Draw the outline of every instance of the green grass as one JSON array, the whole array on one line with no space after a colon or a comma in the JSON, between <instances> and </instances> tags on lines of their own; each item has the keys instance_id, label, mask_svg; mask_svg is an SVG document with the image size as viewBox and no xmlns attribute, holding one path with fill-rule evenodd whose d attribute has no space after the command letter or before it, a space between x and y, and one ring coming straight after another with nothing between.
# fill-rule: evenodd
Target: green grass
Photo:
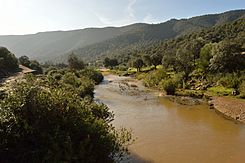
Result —
<instances>
[{"instance_id":1,"label":"green grass","mask_svg":"<svg viewBox=\"0 0 245 163\"><path fill-rule=\"evenodd\" d=\"M233 88L228 88L221 86L216 86L208 88L208 90L207 91L213 95L218 95L227 96L232 95Z\"/></svg>"},{"instance_id":2,"label":"green grass","mask_svg":"<svg viewBox=\"0 0 245 163\"><path fill-rule=\"evenodd\" d=\"M195 98L202 98L204 96L204 92L199 90L190 90L184 89L180 89L176 91L176 95L181 96L187 96Z\"/></svg>"}]
</instances>

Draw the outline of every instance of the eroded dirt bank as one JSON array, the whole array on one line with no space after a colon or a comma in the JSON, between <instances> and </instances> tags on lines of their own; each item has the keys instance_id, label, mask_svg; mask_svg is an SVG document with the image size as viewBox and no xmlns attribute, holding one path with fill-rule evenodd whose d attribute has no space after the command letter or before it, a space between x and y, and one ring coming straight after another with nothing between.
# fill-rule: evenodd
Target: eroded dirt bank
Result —
<instances>
[{"instance_id":1,"label":"eroded dirt bank","mask_svg":"<svg viewBox=\"0 0 245 163\"><path fill-rule=\"evenodd\" d=\"M245 100L232 98L230 97L213 97L211 103L211 107L218 111L219 113L223 114L226 118L241 122L241 123L245 123Z\"/></svg>"}]
</instances>

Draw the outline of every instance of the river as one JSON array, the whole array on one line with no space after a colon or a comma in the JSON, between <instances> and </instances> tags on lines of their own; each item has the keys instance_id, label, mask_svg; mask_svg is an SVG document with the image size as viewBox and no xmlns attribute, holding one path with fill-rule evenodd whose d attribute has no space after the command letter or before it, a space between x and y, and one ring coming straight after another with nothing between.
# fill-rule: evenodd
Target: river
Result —
<instances>
[{"instance_id":1,"label":"river","mask_svg":"<svg viewBox=\"0 0 245 163\"><path fill-rule=\"evenodd\" d=\"M106 104L115 115L115 119L113 123L117 128L124 127L132 129L133 135L136 140L130 147L131 154L129 158L126 162L151 162L162 163L166 162L187 163L193 162L204 163L230 163L236 163L245 162L245 125L237 124L232 121L228 120L217 114L214 110L210 110L207 105L200 105L190 106L177 104L168 100L163 97L159 97L152 92L147 91L141 83L126 77L120 77L113 75L109 75L105 77L104 82L98 86L95 91L95 98Z\"/></svg>"}]
</instances>

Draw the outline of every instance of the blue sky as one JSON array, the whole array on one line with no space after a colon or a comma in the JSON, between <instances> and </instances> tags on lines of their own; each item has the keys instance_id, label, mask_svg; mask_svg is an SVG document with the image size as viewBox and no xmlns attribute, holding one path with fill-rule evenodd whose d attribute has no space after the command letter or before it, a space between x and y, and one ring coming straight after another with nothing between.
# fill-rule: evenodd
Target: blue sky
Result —
<instances>
[{"instance_id":1,"label":"blue sky","mask_svg":"<svg viewBox=\"0 0 245 163\"><path fill-rule=\"evenodd\" d=\"M66 30L78 29L90 27L121 26L138 22L151 23L156 23L163 22L172 18L186 18L211 13L218 13L230 10L239 9L245 9L245 0L173 0L169 1L165 0L0 0L0 18L1 22L0 29L0 35L15 34L22 34L35 33L43 31Z\"/></svg>"}]
</instances>

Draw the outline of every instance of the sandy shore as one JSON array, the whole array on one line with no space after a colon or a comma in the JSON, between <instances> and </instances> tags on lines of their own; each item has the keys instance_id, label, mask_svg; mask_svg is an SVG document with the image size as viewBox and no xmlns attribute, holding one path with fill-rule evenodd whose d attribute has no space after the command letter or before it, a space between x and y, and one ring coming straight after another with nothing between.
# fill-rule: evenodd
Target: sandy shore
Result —
<instances>
[{"instance_id":1,"label":"sandy shore","mask_svg":"<svg viewBox=\"0 0 245 163\"><path fill-rule=\"evenodd\" d=\"M226 118L238 121L238 122L245 123L245 100L241 99L237 99L230 97L213 97L211 103L211 107L215 109L217 111L225 116Z\"/></svg>"}]
</instances>

